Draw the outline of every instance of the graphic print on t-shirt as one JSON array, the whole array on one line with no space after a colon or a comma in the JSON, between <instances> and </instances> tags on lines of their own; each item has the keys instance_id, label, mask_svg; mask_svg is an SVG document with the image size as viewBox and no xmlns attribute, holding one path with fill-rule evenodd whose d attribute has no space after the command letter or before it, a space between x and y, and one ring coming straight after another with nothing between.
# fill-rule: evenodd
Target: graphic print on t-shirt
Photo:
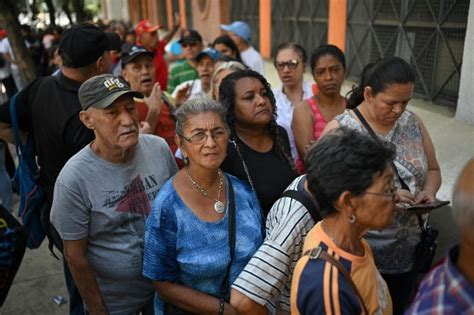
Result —
<instances>
[{"instance_id":1,"label":"graphic print on t-shirt","mask_svg":"<svg viewBox=\"0 0 474 315\"><path fill-rule=\"evenodd\" d=\"M155 190L149 193L146 192L151 190L159 184L153 174L142 179L140 175L136 176L133 180L120 191L112 191L108 193L108 196L102 206L113 208L111 207L115 207L115 211L147 215L151 212L151 206L150 202L154 199L158 191Z\"/></svg>"}]
</instances>

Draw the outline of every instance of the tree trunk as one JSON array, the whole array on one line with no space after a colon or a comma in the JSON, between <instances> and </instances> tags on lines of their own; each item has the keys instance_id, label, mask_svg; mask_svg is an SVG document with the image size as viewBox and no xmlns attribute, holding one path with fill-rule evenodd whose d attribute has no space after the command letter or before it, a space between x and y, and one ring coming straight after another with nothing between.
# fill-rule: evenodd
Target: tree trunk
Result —
<instances>
[{"instance_id":1,"label":"tree trunk","mask_svg":"<svg viewBox=\"0 0 474 315\"><path fill-rule=\"evenodd\" d=\"M32 18L31 18L33 21L36 20L38 13L39 13L37 0L32 0L32 2L30 6L30 9L32 13Z\"/></svg>"},{"instance_id":2,"label":"tree trunk","mask_svg":"<svg viewBox=\"0 0 474 315\"><path fill-rule=\"evenodd\" d=\"M62 9L66 15L69 21L69 24L74 24L74 22L72 18L70 9L69 4L70 3L69 0L63 0L62 7Z\"/></svg>"},{"instance_id":3,"label":"tree trunk","mask_svg":"<svg viewBox=\"0 0 474 315\"><path fill-rule=\"evenodd\" d=\"M87 18L84 8L84 1L82 0L74 0L72 1L74 12L75 10L76 16L76 23L80 24L81 23L86 22Z\"/></svg>"},{"instance_id":4,"label":"tree trunk","mask_svg":"<svg viewBox=\"0 0 474 315\"><path fill-rule=\"evenodd\" d=\"M53 0L44 0L45 3L48 9L50 20L50 24L51 26L55 26L56 25L55 20L55 13L56 13L54 5L52 1Z\"/></svg>"},{"instance_id":5,"label":"tree trunk","mask_svg":"<svg viewBox=\"0 0 474 315\"><path fill-rule=\"evenodd\" d=\"M35 66L30 55L28 50L25 45L23 36L21 35L20 24L15 13L15 9L10 1L0 0L0 18L4 20L9 42L15 56L15 60L20 70L22 76L26 84L27 84L34 80L36 76Z\"/></svg>"}]
</instances>

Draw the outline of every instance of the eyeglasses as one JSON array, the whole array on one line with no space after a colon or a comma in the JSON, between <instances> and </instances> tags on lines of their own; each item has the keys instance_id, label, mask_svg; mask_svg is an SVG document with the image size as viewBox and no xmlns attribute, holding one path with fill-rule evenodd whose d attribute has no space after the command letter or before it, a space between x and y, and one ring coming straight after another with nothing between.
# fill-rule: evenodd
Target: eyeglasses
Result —
<instances>
[{"instance_id":1,"label":"eyeglasses","mask_svg":"<svg viewBox=\"0 0 474 315\"><path fill-rule=\"evenodd\" d=\"M188 138L183 136L181 137L192 144L199 145L203 144L207 141L209 136L208 133L204 132L199 132ZM225 140L228 136L228 134L226 130L222 129L223 130L215 130L210 133L210 137L215 141Z\"/></svg>"},{"instance_id":2,"label":"eyeglasses","mask_svg":"<svg viewBox=\"0 0 474 315\"><path fill-rule=\"evenodd\" d=\"M197 45L197 43L193 42L188 42L186 43L187 42L183 43L180 45L184 48L189 47L187 46L192 47L198 46Z\"/></svg>"},{"instance_id":3,"label":"eyeglasses","mask_svg":"<svg viewBox=\"0 0 474 315\"><path fill-rule=\"evenodd\" d=\"M391 191L387 193L384 193L373 192L367 191L363 193L365 194L369 194L381 196L389 197L393 200L395 199L396 193L396 188L393 188L389 190Z\"/></svg>"},{"instance_id":4,"label":"eyeglasses","mask_svg":"<svg viewBox=\"0 0 474 315\"><path fill-rule=\"evenodd\" d=\"M296 69L300 62L296 59L291 59L293 60L279 62L275 62L275 64L274 64L278 71L279 70L284 70L285 66L286 66L291 70L292 70Z\"/></svg>"}]
</instances>

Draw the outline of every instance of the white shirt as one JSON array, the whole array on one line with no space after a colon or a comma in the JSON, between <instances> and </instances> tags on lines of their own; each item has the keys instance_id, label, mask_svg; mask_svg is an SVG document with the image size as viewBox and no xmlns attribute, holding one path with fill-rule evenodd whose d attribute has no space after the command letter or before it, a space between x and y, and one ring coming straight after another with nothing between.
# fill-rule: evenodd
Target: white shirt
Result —
<instances>
[{"instance_id":1,"label":"white shirt","mask_svg":"<svg viewBox=\"0 0 474 315\"><path fill-rule=\"evenodd\" d=\"M295 161L298 155L297 151L294 137L291 126L293 115L294 105L297 105L291 103L287 96L283 92L283 85L277 88L272 89L275 97L277 110L277 124L284 128L287 132L289 137L291 153ZM312 91L311 84L307 82L303 81L303 100L309 99L312 95Z\"/></svg>"},{"instance_id":2,"label":"white shirt","mask_svg":"<svg viewBox=\"0 0 474 315\"><path fill-rule=\"evenodd\" d=\"M209 98L206 93L202 90L202 86L201 81L200 79L194 79L196 80L192 80L186 81L178 85L174 90L172 94L173 98L176 98L177 93L188 85L192 87L189 93L189 97L185 100L189 100L201 98Z\"/></svg>"},{"instance_id":3,"label":"white shirt","mask_svg":"<svg viewBox=\"0 0 474 315\"><path fill-rule=\"evenodd\" d=\"M11 74L10 62L9 62L6 60L5 60L5 64L4 66L0 68L0 79L4 79L10 76ZM0 40L0 54L2 54L5 52L3 42L7 39L5 38L2 40ZM6 59L4 57L3 57L2 55L3 59Z\"/></svg>"},{"instance_id":4,"label":"white shirt","mask_svg":"<svg viewBox=\"0 0 474 315\"><path fill-rule=\"evenodd\" d=\"M259 52L255 50L251 45L249 48L244 51L240 52L241 58L245 65L263 75L264 75L264 65L263 60Z\"/></svg>"},{"instance_id":5,"label":"white shirt","mask_svg":"<svg viewBox=\"0 0 474 315\"><path fill-rule=\"evenodd\" d=\"M15 59L14 54L8 39L6 36L1 43L2 47L1 49L4 53L8 53L13 62ZM14 63L11 63L11 69L18 69L18 65ZM25 45L28 49L31 46L29 42L25 40Z\"/></svg>"}]
</instances>

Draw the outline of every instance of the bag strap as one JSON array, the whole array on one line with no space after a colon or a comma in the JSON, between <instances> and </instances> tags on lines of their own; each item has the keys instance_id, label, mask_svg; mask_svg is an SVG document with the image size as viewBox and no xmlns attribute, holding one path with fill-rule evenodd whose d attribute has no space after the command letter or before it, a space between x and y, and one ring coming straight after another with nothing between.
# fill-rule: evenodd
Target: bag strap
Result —
<instances>
[{"instance_id":1,"label":"bag strap","mask_svg":"<svg viewBox=\"0 0 474 315\"><path fill-rule=\"evenodd\" d=\"M10 100L9 104L9 108L11 120L11 125L15 142L15 146L17 155L20 157L23 146L19 133L19 128L17 118L16 103L16 99L18 94L17 92Z\"/></svg>"},{"instance_id":2,"label":"bag strap","mask_svg":"<svg viewBox=\"0 0 474 315\"><path fill-rule=\"evenodd\" d=\"M284 191L281 197L288 197L293 199L301 203L307 210L315 223L321 220L322 220L319 209L319 205L316 200L310 198L306 193L302 192L299 190L287 190L285 191Z\"/></svg>"},{"instance_id":3,"label":"bag strap","mask_svg":"<svg viewBox=\"0 0 474 315\"><path fill-rule=\"evenodd\" d=\"M356 115L362 124L369 133L373 139L380 143L383 143L380 139L375 133L362 114L358 108L357 107L353 109L353 111ZM410 191L409 187L401 177L393 161L391 162L393 170L398 178L403 189Z\"/></svg>"},{"instance_id":4,"label":"bag strap","mask_svg":"<svg viewBox=\"0 0 474 315\"><path fill-rule=\"evenodd\" d=\"M350 275L342 264L338 261L332 256L330 255L320 247L316 247L309 250L304 253L304 256L309 256L309 259L314 260L321 258L332 265L337 268L339 272L343 275L344 279L349 283L353 290L356 294L363 309L364 313L368 315L368 310L365 304L359 291L353 281Z\"/></svg>"},{"instance_id":5,"label":"bag strap","mask_svg":"<svg viewBox=\"0 0 474 315\"><path fill-rule=\"evenodd\" d=\"M235 248L236 231L235 224L235 200L233 186L230 178L226 176L228 185L229 193L229 215L228 234L230 253L230 260L225 273L220 289L220 298L228 301L229 289L229 285L230 271L232 263L234 258Z\"/></svg>"}]
</instances>

